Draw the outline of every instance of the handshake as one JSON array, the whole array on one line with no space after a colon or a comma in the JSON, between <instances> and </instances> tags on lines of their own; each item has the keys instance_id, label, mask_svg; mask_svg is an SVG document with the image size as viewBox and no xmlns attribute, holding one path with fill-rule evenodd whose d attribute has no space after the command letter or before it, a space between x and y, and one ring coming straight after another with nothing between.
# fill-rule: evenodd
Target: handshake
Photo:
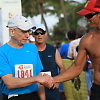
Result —
<instances>
[{"instance_id":1,"label":"handshake","mask_svg":"<svg viewBox=\"0 0 100 100\"><path fill-rule=\"evenodd\" d=\"M42 72L36 77L39 77L38 83L39 83L44 86L50 88L48 89L52 88L55 89L53 88L58 88L59 84L58 86L58 83L55 82L53 78L52 76L51 78L51 72Z\"/></svg>"}]
</instances>

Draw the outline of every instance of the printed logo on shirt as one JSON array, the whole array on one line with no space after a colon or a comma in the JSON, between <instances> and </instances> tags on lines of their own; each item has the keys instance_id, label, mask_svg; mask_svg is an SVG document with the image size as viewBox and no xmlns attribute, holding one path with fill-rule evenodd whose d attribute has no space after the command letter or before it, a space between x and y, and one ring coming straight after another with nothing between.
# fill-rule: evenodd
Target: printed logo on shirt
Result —
<instances>
[{"instance_id":1,"label":"printed logo on shirt","mask_svg":"<svg viewBox=\"0 0 100 100\"><path fill-rule=\"evenodd\" d=\"M31 51L27 51L25 52L29 52Z\"/></svg>"},{"instance_id":2,"label":"printed logo on shirt","mask_svg":"<svg viewBox=\"0 0 100 100\"><path fill-rule=\"evenodd\" d=\"M19 65L18 69L19 67L19 69L23 69L23 65Z\"/></svg>"},{"instance_id":3,"label":"printed logo on shirt","mask_svg":"<svg viewBox=\"0 0 100 100\"><path fill-rule=\"evenodd\" d=\"M48 57L53 57L50 55L48 55Z\"/></svg>"}]
</instances>

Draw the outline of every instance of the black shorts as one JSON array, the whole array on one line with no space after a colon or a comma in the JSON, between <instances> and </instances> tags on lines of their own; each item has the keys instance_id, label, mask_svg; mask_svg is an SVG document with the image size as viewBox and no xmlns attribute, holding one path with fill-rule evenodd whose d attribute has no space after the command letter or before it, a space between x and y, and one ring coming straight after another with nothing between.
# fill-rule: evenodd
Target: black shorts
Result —
<instances>
[{"instance_id":1,"label":"black shorts","mask_svg":"<svg viewBox=\"0 0 100 100\"><path fill-rule=\"evenodd\" d=\"M35 92L24 94L13 97L12 97L8 99L8 95L3 95L3 99L1 100L40 100L38 93L35 91Z\"/></svg>"},{"instance_id":2,"label":"black shorts","mask_svg":"<svg viewBox=\"0 0 100 100\"><path fill-rule=\"evenodd\" d=\"M93 83L91 90L90 100L100 100L100 85L95 84Z\"/></svg>"}]
</instances>

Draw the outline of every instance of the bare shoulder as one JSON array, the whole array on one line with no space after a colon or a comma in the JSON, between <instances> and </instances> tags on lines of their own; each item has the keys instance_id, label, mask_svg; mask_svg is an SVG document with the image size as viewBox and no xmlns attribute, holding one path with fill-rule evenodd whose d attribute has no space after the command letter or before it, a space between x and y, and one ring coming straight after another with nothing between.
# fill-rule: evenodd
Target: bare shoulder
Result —
<instances>
[{"instance_id":1,"label":"bare shoulder","mask_svg":"<svg viewBox=\"0 0 100 100\"><path fill-rule=\"evenodd\" d=\"M81 38L81 42L87 43L91 42L92 37L93 39L94 34L94 30L93 30L89 32Z\"/></svg>"},{"instance_id":2,"label":"bare shoulder","mask_svg":"<svg viewBox=\"0 0 100 100\"><path fill-rule=\"evenodd\" d=\"M87 48L88 48L91 43L93 39L94 33L95 33L93 29L92 31L89 32L81 38L79 46L81 46L81 47L86 49Z\"/></svg>"}]
</instances>

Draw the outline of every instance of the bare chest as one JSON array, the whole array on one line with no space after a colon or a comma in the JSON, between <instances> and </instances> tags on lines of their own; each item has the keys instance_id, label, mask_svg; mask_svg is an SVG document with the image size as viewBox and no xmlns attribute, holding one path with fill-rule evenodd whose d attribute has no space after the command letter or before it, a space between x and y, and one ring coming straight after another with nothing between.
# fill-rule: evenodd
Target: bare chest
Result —
<instances>
[{"instance_id":1,"label":"bare chest","mask_svg":"<svg viewBox=\"0 0 100 100\"><path fill-rule=\"evenodd\" d=\"M100 38L96 38L92 40L89 45L88 44L87 50L89 54L92 58L99 58L100 60Z\"/></svg>"}]
</instances>

